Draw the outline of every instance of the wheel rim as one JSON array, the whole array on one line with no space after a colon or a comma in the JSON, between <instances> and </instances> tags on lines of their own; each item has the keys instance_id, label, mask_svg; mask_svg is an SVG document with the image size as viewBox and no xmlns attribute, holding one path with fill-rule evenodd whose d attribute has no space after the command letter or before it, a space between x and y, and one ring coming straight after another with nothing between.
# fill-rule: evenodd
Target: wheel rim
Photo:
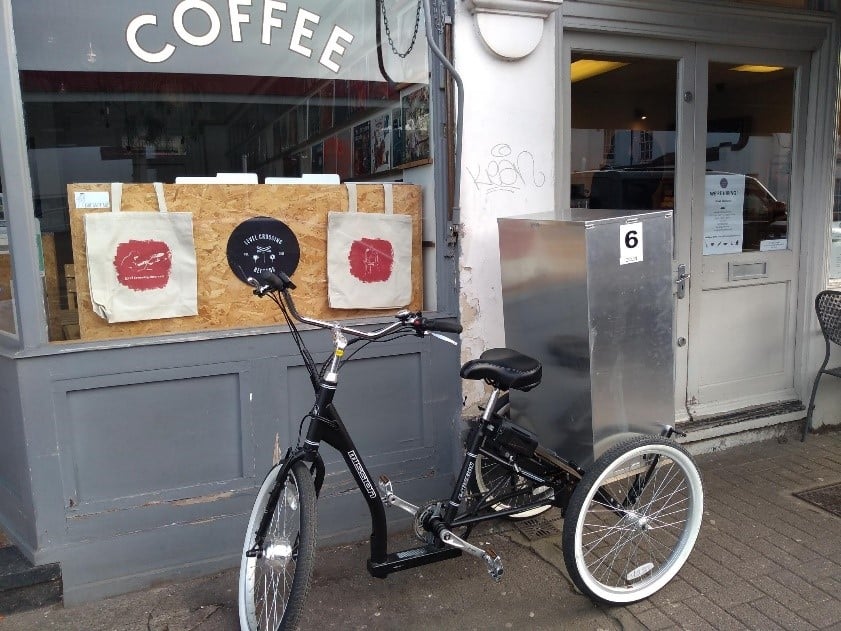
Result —
<instances>
[{"instance_id":1,"label":"wheel rim","mask_svg":"<svg viewBox=\"0 0 841 631\"><path fill-rule=\"evenodd\" d=\"M624 602L646 598L658 590L674 576L688 557L696 539L702 517L703 493L700 478L690 458L681 451L668 445L647 445L627 452L603 472L587 495L576 525L575 540L576 563L584 583L600 598L614 602ZM641 494L632 504L618 510L606 504L603 492L620 501L631 493L632 486L655 456L659 456L658 464Z\"/></svg>"},{"instance_id":2,"label":"wheel rim","mask_svg":"<svg viewBox=\"0 0 841 631\"><path fill-rule=\"evenodd\" d=\"M501 481L500 493L506 495L512 492L519 486L525 490L527 486L523 480L498 463L489 458L485 458L480 453L477 457L476 474L476 485L480 493L484 494L496 487ZM500 502L493 504L491 508L496 511L506 510L527 504L531 499L542 494L546 494L550 491L549 487L534 487L529 495L517 495L509 498L507 502ZM552 505L546 504L514 514L510 517L523 518L539 515L549 509Z\"/></svg>"},{"instance_id":3,"label":"wheel rim","mask_svg":"<svg viewBox=\"0 0 841 631\"><path fill-rule=\"evenodd\" d=\"M297 564L297 556L300 533L300 496L295 476L290 472L273 511L260 557L246 557L246 612L252 629L275 631L281 623L291 592ZM259 511L254 513L262 516L271 494L266 492ZM258 523L251 525L251 531L256 530ZM254 545L253 535L249 544Z\"/></svg>"}]
</instances>

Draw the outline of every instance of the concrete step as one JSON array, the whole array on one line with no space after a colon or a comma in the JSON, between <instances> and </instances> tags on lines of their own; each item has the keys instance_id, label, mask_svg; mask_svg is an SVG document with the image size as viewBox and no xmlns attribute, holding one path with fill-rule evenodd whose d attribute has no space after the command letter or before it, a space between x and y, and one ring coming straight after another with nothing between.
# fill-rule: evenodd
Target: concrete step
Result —
<instances>
[{"instance_id":1,"label":"concrete step","mask_svg":"<svg viewBox=\"0 0 841 631\"><path fill-rule=\"evenodd\" d=\"M56 563L39 566L34 566L12 545L0 546L0 617L60 602L62 598L62 586L60 566Z\"/></svg>"},{"instance_id":2,"label":"concrete step","mask_svg":"<svg viewBox=\"0 0 841 631\"><path fill-rule=\"evenodd\" d=\"M799 401L787 401L772 404L750 407L720 415L700 418L679 425L679 429L688 435L679 441L693 454L709 453L726 449L740 445L773 439L781 441L800 440L806 413L804 405Z\"/></svg>"}]
</instances>

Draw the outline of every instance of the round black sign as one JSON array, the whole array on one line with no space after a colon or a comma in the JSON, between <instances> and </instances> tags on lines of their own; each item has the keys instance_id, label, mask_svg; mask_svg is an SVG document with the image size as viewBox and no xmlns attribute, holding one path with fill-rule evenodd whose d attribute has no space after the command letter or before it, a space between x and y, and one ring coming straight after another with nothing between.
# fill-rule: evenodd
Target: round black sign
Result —
<instances>
[{"instance_id":1,"label":"round black sign","mask_svg":"<svg viewBox=\"0 0 841 631\"><path fill-rule=\"evenodd\" d=\"M249 277L259 280L264 272L282 272L291 277L298 265L300 258L300 250L298 240L290 228L281 221L267 217L255 217L242 222L232 231L227 244L227 258L230 268L239 279L247 283Z\"/></svg>"}]
</instances>

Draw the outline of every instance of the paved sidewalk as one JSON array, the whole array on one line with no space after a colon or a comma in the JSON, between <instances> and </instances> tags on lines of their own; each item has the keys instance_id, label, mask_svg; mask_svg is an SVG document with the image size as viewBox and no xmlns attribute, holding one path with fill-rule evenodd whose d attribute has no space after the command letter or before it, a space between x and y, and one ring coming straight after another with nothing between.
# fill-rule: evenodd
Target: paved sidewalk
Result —
<instances>
[{"instance_id":1,"label":"paved sidewalk","mask_svg":"<svg viewBox=\"0 0 841 631\"><path fill-rule=\"evenodd\" d=\"M465 557L396 574L385 580L372 579L365 570L366 543L318 550L313 588L308 601L304 630L347 629L605 629L841 629L841 519L791 495L795 491L841 482L841 431L799 441L758 443L698 457L704 477L707 505L699 542L680 575L650 600L623 608L598 608L572 589L561 568L563 564L556 536L530 541L510 524L476 538L492 543L506 563L503 582L494 585L476 559ZM74 608L49 607L0 619L0 631L66 630L71 631L236 631L236 571L232 570L211 577L186 581ZM408 534L395 535L393 546L406 544Z\"/></svg>"}]
</instances>

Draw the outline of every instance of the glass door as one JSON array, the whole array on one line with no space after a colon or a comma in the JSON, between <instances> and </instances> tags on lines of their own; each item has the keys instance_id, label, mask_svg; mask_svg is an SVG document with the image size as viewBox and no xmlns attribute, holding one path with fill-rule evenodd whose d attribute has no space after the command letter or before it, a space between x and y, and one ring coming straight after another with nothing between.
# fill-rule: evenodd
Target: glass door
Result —
<instances>
[{"instance_id":1,"label":"glass door","mask_svg":"<svg viewBox=\"0 0 841 631\"><path fill-rule=\"evenodd\" d=\"M674 209L673 277L675 281L675 418L679 421L765 403L794 399L794 352L803 146L802 116L797 116L806 95L807 54L652 41L571 33L565 35L565 56L571 72L564 112L564 150L569 159L568 202L573 206L636 211Z\"/></svg>"},{"instance_id":2,"label":"glass door","mask_svg":"<svg viewBox=\"0 0 841 631\"><path fill-rule=\"evenodd\" d=\"M692 214L690 349L688 369L687 399L691 414L700 416L768 402L795 398L793 381L800 208L799 203L803 135L796 125L798 104L804 103L806 55L754 50L750 51L698 46L698 113L696 137L703 140L695 149Z\"/></svg>"}]
</instances>

